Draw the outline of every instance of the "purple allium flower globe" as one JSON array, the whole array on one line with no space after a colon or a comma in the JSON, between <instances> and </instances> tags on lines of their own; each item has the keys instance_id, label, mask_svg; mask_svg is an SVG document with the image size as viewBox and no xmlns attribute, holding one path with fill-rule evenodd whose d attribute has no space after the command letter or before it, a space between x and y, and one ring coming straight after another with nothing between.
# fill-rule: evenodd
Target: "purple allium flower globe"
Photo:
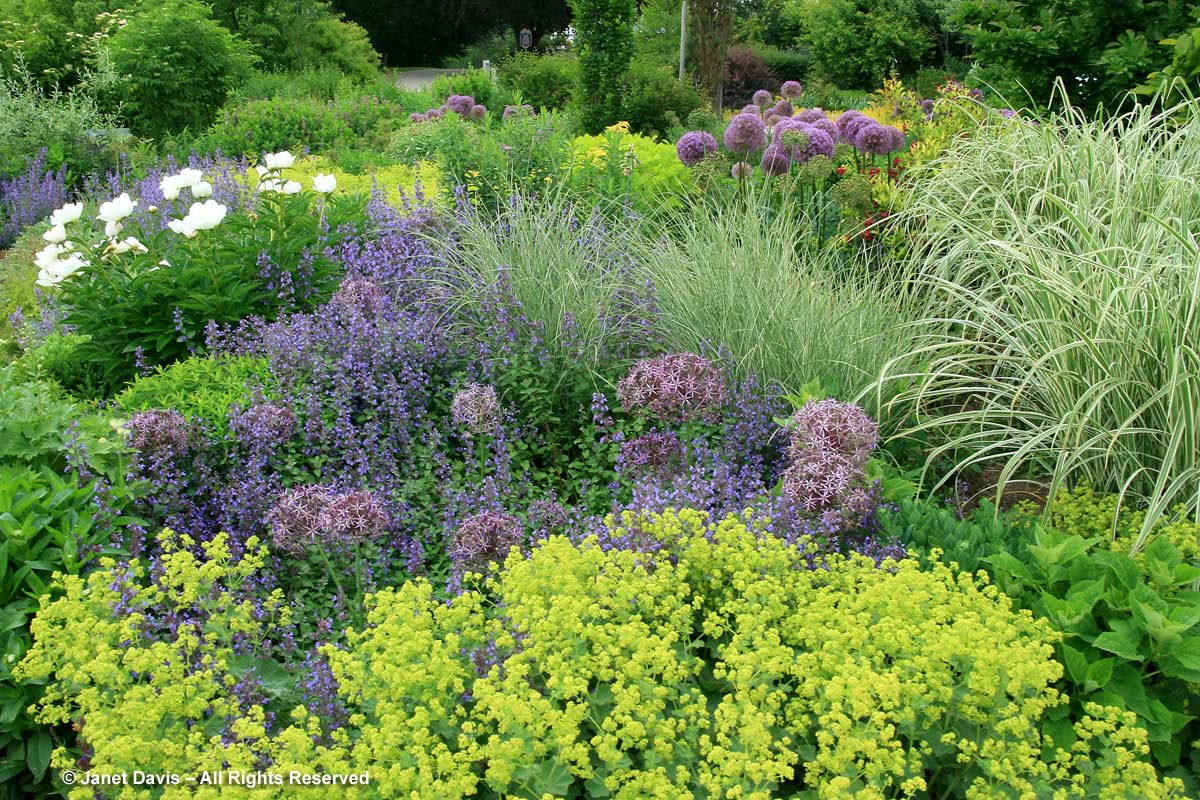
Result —
<instances>
[{"instance_id":1,"label":"purple allium flower globe","mask_svg":"<svg viewBox=\"0 0 1200 800\"><path fill-rule=\"evenodd\" d=\"M864 124L860 121L869 121L871 120L859 111L855 110L848 110L839 115L835 123L838 129L840 136L843 141L852 142L852 132L855 125Z\"/></svg>"},{"instance_id":2,"label":"purple allium flower globe","mask_svg":"<svg viewBox=\"0 0 1200 800\"><path fill-rule=\"evenodd\" d=\"M494 386L472 382L467 384L455 394L451 407L452 418L457 427L473 435L494 434L501 422L501 408Z\"/></svg>"},{"instance_id":3,"label":"purple allium flower globe","mask_svg":"<svg viewBox=\"0 0 1200 800\"><path fill-rule=\"evenodd\" d=\"M470 516L463 520L454 533L449 555L454 566L463 571L484 571L490 562L503 562L513 547L520 547L523 543L523 535L519 521L513 516L497 511L485 511Z\"/></svg>"},{"instance_id":4,"label":"purple allium flower globe","mask_svg":"<svg viewBox=\"0 0 1200 800\"><path fill-rule=\"evenodd\" d=\"M425 116L429 120L439 120L443 118L444 112L440 109L431 109L426 112Z\"/></svg>"},{"instance_id":5,"label":"purple allium flower globe","mask_svg":"<svg viewBox=\"0 0 1200 800\"><path fill-rule=\"evenodd\" d=\"M784 81L780 89L780 93L784 98L793 99L799 98L803 93L804 90L802 84L794 80Z\"/></svg>"},{"instance_id":6,"label":"purple allium flower globe","mask_svg":"<svg viewBox=\"0 0 1200 800\"><path fill-rule=\"evenodd\" d=\"M428 120L428 115L417 112L412 112L409 116L410 121L414 123L422 122Z\"/></svg>"},{"instance_id":7,"label":"purple allium flower globe","mask_svg":"<svg viewBox=\"0 0 1200 800\"><path fill-rule=\"evenodd\" d=\"M893 127L873 123L858 127L854 135L853 145L861 152L865 154L885 155L898 149L902 149L904 139L903 134Z\"/></svg>"},{"instance_id":8,"label":"purple allium flower globe","mask_svg":"<svg viewBox=\"0 0 1200 800\"><path fill-rule=\"evenodd\" d=\"M833 507L863 476L861 468L845 455L833 450L813 450L806 453L785 470L782 481L783 495L797 507L807 512L819 512Z\"/></svg>"},{"instance_id":9,"label":"purple allium flower globe","mask_svg":"<svg viewBox=\"0 0 1200 800\"><path fill-rule=\"evenodd\" d=\"M472 109L476 104L474 98L471 96L455 94L448 97L445 103L445 107L449 110L463 117L468 117L471 113Z\"/></svg>"},{"instance_id":10,"label":"purple allium flower globe","mask_svg":"<svg viewBox=\"0 0 1200 800\"><path fill-rule=\"evenodd\" d=\"M124 425L129 434L129 444L136 450L142 453L159 455L178 454L186 447L189 436L187 420L178 411L166 409L151 409L134 414Z\"/></svg>"},{"instance_id":11,"label":"purple allium flower globe","mask_svg":"<svg viewBox=\"0 0 1200 800\"><path fill-rule=\"evenodd\" d=\"M506 105L502 114L502 119L506 120L514 116L519 114L519 110L517 106L513 105Z\"/></svg>"},{"instance_id":12,"label":"purple allium flower globe","mask_svg":"<svg viewBox=\"0 0 1200 800\"><path fill-rule=\"evenodd\" d=\"M866 462L880 441L880 427L859 405L832 399L810 401L792 415L787 425L790 436L790 458L797 460L812 451L827 450L838 452L850 459L852 463L860 466Z\"/></svg>"},{"instance_id":13,"label":"purple allium flower globe","mask_svg":"<svg viewBox=\"0 0 1200 800\"><path fill-rule=\"evenodd\" d=\"M790 101L786 99L781 99L772 109L772 111L782 117L787 118L792 117L795 112L794 107Z\"/></svg>"},{"instance_id":14,"label":"purple allium flower globe","mask_svg":"<svg viewBox=\"0 0 1200 800\"><path fill-rule=\"evenodd\" d=\"M569 522L569 513L566 507L557 501L543 499L532 502L528 509L528 518L531 529L547 534L564 531Z\"/></svg>"},{"instance_id":15,"label":"purple allium flower globe","mask_svg":"<svg viewBox=\"0 0 1200 800\"><path fill-rule=\"evenodd\" d=\"M836 150L834 140L829 134L817 127L793 118L779 122L774 129L775 146L784 148L793 163L805 163L816 156L824 156L832 159Z\"/></svg>"},{"instance_id":16,"label":"purple allium flower globe","mask_svg":"<svg viewBox=\"0 0 1200 800\"><path fill-rule=\"evenodd\" d=\"M1014 118L1018 116L1018 112L1010 108L1005 108L1000 111L1001 118L1010 119Z\"/></svg>"},{"instance_id":17,"label":"purple allium flower globe","mask_svg":"<svg viewBox=\"0 0 1200 800\"><path fill-rule=\"evenodd\" d=\"M765 123L768 128L772 127L783 119L779 115L772 112L767 115L765 119Z\"/></svg>"},{"instance_id":18,"label":"purple allium flower globe","mask_svg":"<svg viewBox=\"0 0 1200 800\"><path fill-rule=\"evenodd\" d=\"M809 123L813 123L819 120L827 119L823 109L818 108L804 109L793 117L802 122Z\"/></svg>"},{"instance_id":19,"label":"purple allium flower globe","mask_svg":"<svg viewBox=\"0 0 1200 800\"><path fill-rule=\"evenodd\" d=\"M761 149L766 143L766 131L762 118L755 114L741 113L734 117L729 124L724 134L724 143L726 148L732 152L744 156Z\"/></svg>"},{"instance_id":20,"label":"purple allium flower globe","mask_svg":"<svg viewBox=\"0 0 1200 800\"><path fill-rule=\"evenodd\" d=\"M687 167L696 166L708 153L717 152L718 146L715 137L706 131L693 131L684 134L679 140L676 145L677 154L681 162Z\"/></svg>"},{"instance_id":21,"label":"purple allium flower globe","mask_svg":"<svg viewBox=\"0 0 1200 800\"><path fill-rule=\"evenodd\" d=\"M486 118L487 114L487 109L485 105L479 104L474 104L469 111L469 115L472 120L480 121Z\"/></svg>"},{"instance_id":22,"label":"purple allium flower globe","mask_svg":"<svg viewBox=\"0 0 1200 800\"><path fill-rule=\"evenodd\" d=\"M779 144L773 144L764 151L760 166L763 172L768 175L775 176L786 174L791 166L791 158L786 148Z\"/></svg>"},{"instance_id":23,"label":"purple allium flower globe","mask_svg":"<svg viewBox=\"0 0 1200 800\"><path fill-rule=\"evenodd\" d=\"M762 117L762 111L757 105L753 104L747 104L742 108L740 113L748 113L757 115Z\"/></svg>"},{"instance_id":24,"label":"purple allium flower globe","mask_svg":"<svg viewBox=\"0 0 1200 800\"><path fill-rule=\"evenodd\" d=\"M338 289L331 298L331 304L346 311L359 312L372 316L378 313L384 307L386 296L384 290L375 280L358 275L349 274L345 277Z\"/></svg>"},{"instance_id":25,"label":"purple allium flower globe","mask_svg":"<svg viewBox=\"0 0 1200 800\"><path fill-rule=\"evenodd\" d=\"M537 116L537 111L533 106L529 104L525 104L521 106L521 110L528 116Z\"/></svg>"},{"instance_id":26,"label":"purple allium flower globe","mask_svg":"<svg viewBox=\"0 0 1200 800\"><path fill-rule=\"evenodd\" d=\"M835 144L839 140L840 136L839 132L835 123L822 115L821 119L817 119L810 123L812 127L825 132Z\"/></svg>"},{"instance_id":27,"label":"purple allium flower globe","mask_svg":"<svg viewBox=\"0 0 1200 800\"><path fill-rule=\"evenodd\" d=\"M268 516L273 544L276 549L291 553L299 553L316 540L321 528L322 514L335 495L330 487L318 485L309 485L294 488L283 492Z\"/></svg>"},{"instance_id":28,"label":"purple allium flower globe","mask_svg":"<svg viewBox=\"0 0 1200 800\"><path fill-rule=\"evenodd\" d=\"M731 169L731 176L736 180L740 181L749 179L753 174L753 166L748 162L742 161L734 164Z\"/></svg>"},{"instance_id":29,"label":"purple allium flower globe","mask_svg":"<svg viewBox=\"0 0 1200 800\"><path fill-rule=\"evenodd\" d=\"M333 539L353 544L377 537L382 534L388 522L386 513L370 491L362 490L340 494L328 500L319 513L317 523L320 532Z\"/></svg>"},{"instance_id":30,"label":"purple allium flower globe","mask_svg":"<svg viewBox=\"0 0 1200 800\"><path fill-rule=\"evenodd\" d=\"M721 370L704 357L693 353L677 353L641 360L635 363L618 385L618 396L623 407L632 413L650 414L666 421L682 422L698 419L715 422L727 398L726 382Z\"/></svg>"},{"instance_id":31,"label":"purple allium flower globe","mask_svg":"<svg viewBox=\"0 0 1200 800\"><path fill-rule=\"evenodd\" d=\"M752 104L760 109L765 109L772 104L773 98L770 92L764 89L761 89L754 92L752 96Z\"/></svg>"}]
</instances>

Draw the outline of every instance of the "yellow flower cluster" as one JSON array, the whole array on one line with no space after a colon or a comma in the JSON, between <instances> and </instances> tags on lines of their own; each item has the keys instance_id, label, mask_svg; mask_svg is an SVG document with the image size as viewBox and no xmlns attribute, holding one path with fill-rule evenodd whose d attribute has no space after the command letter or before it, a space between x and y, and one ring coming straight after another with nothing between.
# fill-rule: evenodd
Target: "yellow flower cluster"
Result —
<instances>
[{"instance_id":1,"label":"yellow flower cluster","mask_svg":"<svg viewBox=\"0 0 1200 800\"><path fill-rule=\"evenodd\" d=\"M82 735L94 749L93 769L162 771L251 767L261 758L279 769L370 774L370 784L338 791L348 798L562 797L663 798L880 798L940 796L970 798L1168 798L1181 794L1179 782L1161 780L1146 759L1146 734L1129 714L1093 705L1075 727L1076 742L1070 752L1052 749L1040 726L1067 701L1050 686L1061 676L1049 625L1013 608L994 586L940 566L924 572L915 560L876 565L865 558L832 559L827 569L809 570L804 553L767 535L749 512L714 524L701 512L688 510L621 519L620 524L667 546L657 554L603 549L592 538L577 546L561 536L546 540L527 557L515 550L496 576L470 575L470 589L447 603L423 580L375 594L366 627L327 652L350 722L320 746L316 721L297 708L289 727L271 735L259 709L239 710L226 693L233 630L261 636L249 608L232 600L234 588L260 564L254 553L234 563L222 537L208 547L205 561L180 548L168 557L162 589L146 589L133 603L201 604L209 610L205 624L182 628L177 643L141 642L136 619L112 620L117 595L111 567L83 581L64 578L65 597L45 604L33 627L37 643L20 669L23 677L48 681L39 717L48 723L84 719ZM246 788L177 786L154 797L319 797L292 786ZM233 742L222 741L215 728L234 713ZM152 794L128 786L110 796L141 799Z\"/></svg>"}]
</instances>

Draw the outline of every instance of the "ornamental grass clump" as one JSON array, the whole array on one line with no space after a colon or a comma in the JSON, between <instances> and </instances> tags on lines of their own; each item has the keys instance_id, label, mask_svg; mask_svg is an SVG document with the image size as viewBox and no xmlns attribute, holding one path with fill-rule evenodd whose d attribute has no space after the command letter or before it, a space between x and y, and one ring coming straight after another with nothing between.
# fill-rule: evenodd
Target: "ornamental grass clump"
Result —
<instances>
[{"instance_id":1,"label":"ornamental grass clump","mask_svg":"<svg viewBox=\"0 0 1200 800\"><path fill-rule=\"evenodd\" d=\"M58 599L46 598L32 626L35 643L16 670L17 678L46 685L35 712L44 724L81 723L89 758L77 763L78 750L59 749L53 766L103 773L271 770L371 775L365 785L338 787L340 797L655 797L931 797L1173 798L1184 795L1180 780L1160 778L1146 759L1146 735L1131 715L1093 703L1055 728L1072 744L1057 750L1043 732L1068 701L1053 686L1063 675L1049 624L1013 610L1009 598L975 577L905 559L880 569L868 558L831 558L826 569L809 570L802 552L733 516L717 523L688 510L623 520L665 549L653 554L552 537L525 554L511 553L499 572L447 601L422 579L372 594L368 620L340 646L326 646L328 705L343 723L331 730L289 693L288 673L264 672L271 704L242 702L235 693L247 643L263 642L285 614L276 597L260 606L240 602L235 588L263 567L260 552L235 561L220 538L198 559L188 548L169 552L160 583L145 587L110 562L86 579L66 577ZM328 786L221 786L221 798L328 797ZM168 603L182 622L171 640L139 636L140 610ZM211 787L186 784L171 788L175 798L212 796ZM72 797L91 798L93 787L81 786Z\"/></svg>"},{"instance_id":2,"label":"ornamental grass clump","mask_svg":"<svg viewBox=\"0 0 1200 800\"><path fill-rule=\"evenodd\" d=\"M999 494L1014 479L1046 480L1049 493L1085 482L1147 512L1133 548L1139 549L1164 512L1182 502L1193 519L1200 519L1200 304L1200 248L1192 221L1200 217L1200 198L1194 177L1200 169L1200 112L1193 103L1159 111L1147 106L1099 122L1067 111L1038 125L995 117L922 169L899 222L917 237L907 266L927 305L912 325L903 365L889 363L879 388L903 387L890 407L894 415L905 415L907 433L937 443L927 463L954 459L942 483L969 468L996 467Z\"/></svg>"}]
</instances>

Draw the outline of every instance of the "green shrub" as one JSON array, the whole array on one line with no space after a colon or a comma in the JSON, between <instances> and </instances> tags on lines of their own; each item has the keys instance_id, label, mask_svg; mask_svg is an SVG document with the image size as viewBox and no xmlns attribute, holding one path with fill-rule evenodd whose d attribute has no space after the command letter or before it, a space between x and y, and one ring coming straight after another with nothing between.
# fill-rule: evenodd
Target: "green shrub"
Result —
<instances>
[{"instance_id":1,"label":"green shrub","mask_svg":"<svg viewBox=\"0 0 1200 800\"><path fill-rule=\"evenodd\" d=\"M22 62L7 70L0 69L0 178L15 175L44 147L47 151L47 167L53 170L65 165L68 171L68 182L72 184L91 172L102 172L115 166L128 136L117 128L117 119L98 99L98 95L110 90L116 81L116 75L104 60L97 69L86 73L84 81L67 92L41 89Z\"/></svg>"},{"instance_id":2,"label":"green shrub","mask_svg":"<svg viewBox=\"0 0 1200 800\"><path fill-rule=\"evenodd\" d=\"M936 550L940 551L937 560L946 564L956 564L963 572L974 573L987 567L987 560L1001 551L1023 555L1038 523L1027 515L997 511L991 503L985 500L966 517L960 517L955 509L922 499L899 500L892 508L884 508L878 515L881 537L899 542L910 552L924 557Z\"/></svg>"},{"instance_id":3,"label":"green shrub","mask_svg":"<svg viewBox=\"0 0 1200 800\"><path fill-rule=\"evenodd\" d=\"M240 40L213 20L209 8L191 0L172 0L163 4L143 5L109 41L114 68L124 77L122 115L137 135L156 136L185 129L199 130L211 123L230 91L246 77L253 61L250 49Z\"/></svg>"},{"instance_id":4,"label":"green shrub","mask_svg":"<svg viewBox=\"0 0 1200 800\"><path fill-rule=\"evenodd\" d=\"M579 88L575 98L585 134L597 134L605 127L619 120L628 85L628 72L634 51L633 34L636 12L634 0L570 0L575 30L575 47L579 55Z\"/></svg>"},{"instance_id":5,"label":"green shrub","mask_svg":"<svg viewBox=\"0 0 1200 800\"><path fill-rule=\"evenodd\" d=\"M46 244L41 237L42 230L40 226L36 228L26 228L18 237L9 249L0 254L0 333L16 338L23 332L12 328L12 315L19 310L26 316L36 313L36 288L37 268L33 265L36 254Z\"/></svg>"},{"instance_id":6,"label":"green shrub","mask_svg":"<svg viewBox=\"0 0 1200 800\"><path fill-rule=\"evenodd\" d=\"M841 86L868 90L880 85L893 71L906 75L914 72L933 48L936 34L916 3L905 0L881 0L869 3L864 0L828 0L827 2L803 4L800 8L805 27L804 41L811 47L815 67L826 78Z\"/></svg>"},{"instance_id":7,"label":"green shrub","mask_svg":"<svg viewBox=\"0 0 1200 800\"><path fill-rule=\"evenodd\" d=\"M622 119L628 122L632 131L649 135L665 136L672 128L678 128L691 112L701 107L705 104L700 92L690 80L680 80L672 69L665 65L634 61L628 76L628 89L621 104L620 111Z\"/></svg>"},{"instance_id":8,"label":"green shrub","mask_svg":"<svg viewBox=\"0 0 1200 800\"><path fill-rule=\"evenodd\" d=\"M289 149L296 152L305 147L315 151L381 146L388 139L388 126L402 114L394 104L369 96L327 102L314 98L293 98L284 102L274 99L252 100L223 108L211 128L192 143L192 148L204 153L220 152L226 155L248 155L257 157L263 153Z\"/></svg>"},{"instance_id":9,"label":"green shrub","mask_svg":"<svg viewBox=\"0 0 1200 800\"><path fill-rule=\"evenodd\" d=\"M521 52L504 61L499 71L499 81L501 86L510 92L519 94L521 101L539 109L543 108L561 110L568 106L578 80L578 61L574 56L567 54L540 54Z\"/></svg>"},{"instance_id":10,"label":"green shrub","mask_svg":"<svg viewBox=\"0 0 1200 800\"><path fill-rule=\"evenodd\" d=\"M806 50L790 50L768 47L757 48L757 53L762 58L778 83L793 80L802 82L807 79L812 62L812 53ZM777 87L771 87L773 91L777 91Z\"/></svg>"},{"instance_id":11,"label":"green shrub","mask_svg":"<svg viewBox=\"0 0 1200 800\"><path fill-rule=\"evenodd\" d=\"M1144 759L1146 734L1125 714L1093 704L1074 730L1080 739L1070 751L1044 757L1041 729L1065 703L1050 685L1060 674L1048 624L1014 612L1002 594L942 567L925 573L911 560L882 570L866 559L832 560L827 570L811 570L803 553L731 517L716 525L692 510L624 520L642 540L669 548L662 557L551 537L526 557L512 553L496 578L469 577L467 591L446 602L422 579L371 596L367 628L349 634L345 647L324 649L351 722L323 736L319 716L297 708L286 728L285 704L303 680L238 644L260 642L280 611L277 597L258 606L240 602L240 587L263 565L251 542L242 561L233 561L223 536L205 545L202 561L182 542L164 539L166 562L155 585L135 566L133 598L123 597L112 568L63 580L63 599L45 603L33 624L35 642L16 674L47 685L36 718L49 725L85 719L91 769L102 772L288 768L340 774L371 772L368 786L347 788L344 797L505 797L892 796L1168 797L1181 793L1178 781L1162 782ZM182 626L178 639L129 635L135 618L113 614L119 597L123 605L198 621ZM270 704L244 703L230 687L251 673L260 678ZM281 725L268 733L266 711L280 714ZM293 785L267 795L301 797ZM222 787L222 796L244 796L236 788Z\"/></svg>"},{"instance_id":12,"label":"green shrub","mask_svg":"<svg viewBox=\"0 0 1200 800\"><path fill-rule=\"evenodd\" d=\"M0 793L15 797L43 796L53 789L47 771L53 746L72 740L66 727L38 725L25 711L42 697L42 681L17 681L12 670L32 644L29 622L37 611L40 599L55 592L54 573L77 576L100 556L118 552L111 546L114 533L121 527L146 522L126 515L128 496L124 485L92 480L80 485L74 476L63 477L55 469L0 465L0 560L4 565L0 575L0 700Z\"/></svg>"},{"instance_id":13,"label":"green shrub","mask_svg":"<svg viewBox=\"0 0 1200 800\"><path fill-rule=\"evenodd\" d=\"M15 367L25 380L39 380L52 382L76 397L85 398L95 397L104 381L95 364L81 356L79 348L88 339L85 335L54 332L23 353L20 359L15 362Z\"/></svg>"},{"instance_id":14,"label":"green shrub","mask_svg":"<svg viewBox=\"0 0 1200 800\"><path fill-rule=\"evenodd\" d=\"M368 81L377 75L380 62L380 57L371 44L366 30L357 23L336 18L329 15L323 15L307 28L300 40L308 51L307 58L298 61L305 66L331 65L347 76L358 81Z\"/></svg>"},{"instance_id":15,"label":"green shrub","mask_svg":"<svg viewBox=\"0 0 1200 800\"><path fill-rule=\"evenodd\" d=\"M318 99L331 102L339 98L345 77L340 70L332 67L317 67L296 71L278 71L274 72L254 71L235 92L236 97L242 100Z\"/></svg>"},{"instance_id":16,"label":"green shrub","mask_svg":"<svg viewBox=\"0 0 1200 800\"><path fill-rule=\"evenodd\" d=\"M153 374L138 377L114 399L114 408L127 415L150 409L174 409L190 421L202 423L203 427L219 437L227 429L230 409L236 406L245 408L254 394L265 399L275 399L274 381L265 358L227 357L193 357L165 367L158 367Z\"/></svg>"}]
</instances>

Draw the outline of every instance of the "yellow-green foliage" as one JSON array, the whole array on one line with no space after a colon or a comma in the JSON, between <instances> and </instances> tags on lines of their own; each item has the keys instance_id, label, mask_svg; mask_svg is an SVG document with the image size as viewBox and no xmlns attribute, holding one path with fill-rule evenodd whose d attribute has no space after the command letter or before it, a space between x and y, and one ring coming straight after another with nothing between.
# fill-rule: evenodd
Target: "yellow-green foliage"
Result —
<instances>
[{"instance_id":1,"label":"yellow-green foliage","mask_svg":"<svg viewBox=\"0 0 1200 800\"><path fill-rule=\"evenodd\" d=\"M627 193L647 209L661 203L677 205L694 187L694 176L680 161L673 145L629 132L628 123L620 122L597 135L576 137L573 142L569 184L577 190L600 190L614 200Z\"/></svg>"},{"instance_id":2,"label":"yellow-green foliage","mask_svg":"<svg viewBox=\"0 0 1200 800\"><path fill-rule=\"evenodd\" d=\"M1019 612L995 588L941 566L923 572L914 560L878 568L865 558L833 559L825 570L809 570L805 555L735 517L715 525L697 511L624 519L641 540L667 544L658 554L600 550L593 538L578 546L561 537L550 538L526 557L514 552L496 577L466 576L467 591L446 603L422 580L374 595L367 628L326 651L351 718L325 745L315 745L315 722L298 709L291 726L271 735L258 709L240 709L226 694L235 631L254 640L265 632L233 589L260 565L258 554L233 563L222 538L209 546L207 562L178 549L167 558L164 587L139 593L133 606L204 606L208 621L182 627L178 643L148 642L139 634L137 619L113 619L112 567L88 580L64 579L65 597L44 606L33 626L36 641L19 672L50 687L38 713L46 723L83 719L94 771L242 769L261 756L276 767L371 775L369 787L338 789L338 797L459 798L463 797L766 798L1165 798L1179 794L1178 781L1162 782L1145 759L1146 736L1130 715L1093 705L1077 724L1073 751L1043 755L1040 728L1047 714L1066 702L1050 685L1061 675L1048 625ZM180 785L165 797L304 797L295 785L244 790ZM212 721L236 715L235 742L223 744ZM150 797L130 786L107 797ZM72 799L91 798L91 790L75 789Z\"/></svg>"},{"instance_id":3,"label":"yellow-green foliage","mask_svg":"<svg viewBox=\"0 0 1200 800\"><path fill-rule=\"evenodd\" d=\"M1053 527L1065 533L1104 540L1113 551L1129 553L1136 542L1145 518L1144 511L1127 507L1118 510L1118 495L1098 493L1087 485L1068 490L1062 490L1057 494L1051 507L1050 521ZM1189 517L1187 510L1181 506L1153 527L1145 544L1160 536L1167 538L1180 552L1186 562L1200 563L1200 524Z\"/></svg>"},{"instance_id":4,"label":"yellow-green foliage","mask_svg":"<svg viewBox=\"0 0 1200 800\"><path fill-rule=\"evenodd\" d=\"M150 409L174 409L192 421L202 421L213 430L224 432L231 407L238 406L244 409L257 396L267 400L276 398L276 388L267 360L263 358L227 356L219 357L195 356L168 366L156 368L154 373L137 378L115 398L115 408L127 416Z\"/></svg>"},{"instance_id":5,"label":"yellow-green foliage","mask_svg":"<svg viewBox=\"0 0 1200 800\"><path fill-rule=\"evenodd\" d=\"M18 333L10 328L10 317L19 307L28 313L34 309L37 269L34 265L34 256L46 243L40 238L45 226L39 225L24 230L8 251L0 251L0 340Z\"/></svg>"},{"instance_id":6,"label":"yellow-green foliage","mask_svg":"<svg viewBox=\"0 0 1200 800\"><path fill-rule=\"evenodd\" d=\"M401 164L385 166L366 173L351 173L338 168L325 156L310 156L299 160L287 171L287 177L301 182L306 188L311 186L311 177L319 173L332 174L337 178L338 191L355 192L369 194L375 185L384 192L388 202L399 209L405 201L412 202L415 196L416 184L420 182L422 195L436 205L444 203L440 174L435 164L424 160L412 166Z\"/></svg>"}]
</instances>

